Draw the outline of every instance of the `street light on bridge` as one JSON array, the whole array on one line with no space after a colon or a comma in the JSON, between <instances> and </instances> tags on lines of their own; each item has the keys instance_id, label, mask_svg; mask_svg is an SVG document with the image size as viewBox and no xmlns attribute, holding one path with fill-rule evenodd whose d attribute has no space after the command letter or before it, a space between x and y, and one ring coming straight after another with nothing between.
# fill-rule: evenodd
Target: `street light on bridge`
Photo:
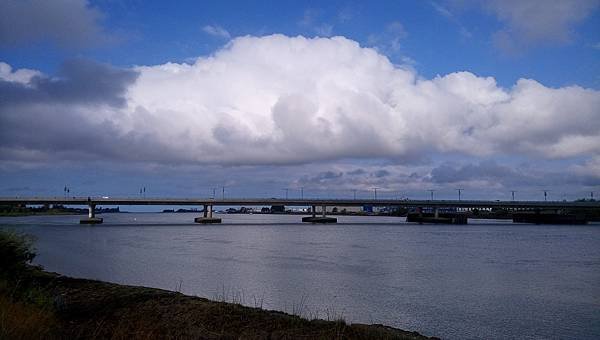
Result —
<instances>
[{"instance_id":1,"label":"street light on bridge","mask_svg":"<svg viewBox=\"0 0 600 340\"><path fill-rule=\"evenodd\" d=\"M437 190L431 189L427 190L430 192L430 196L432 201L434 200L434 192Z\"/></svg>"},{"instance_id":2,"label":"street light on bridge","mask_svg":"<svg viewBox=\"0 0 600 340\"><path fill-rule=\"evenodd\" d=\"M458 191L458 200L461 201L461 194L462 190L465 190L461 188L457 188L456 190Z\"/></svg>"}]
</instances>

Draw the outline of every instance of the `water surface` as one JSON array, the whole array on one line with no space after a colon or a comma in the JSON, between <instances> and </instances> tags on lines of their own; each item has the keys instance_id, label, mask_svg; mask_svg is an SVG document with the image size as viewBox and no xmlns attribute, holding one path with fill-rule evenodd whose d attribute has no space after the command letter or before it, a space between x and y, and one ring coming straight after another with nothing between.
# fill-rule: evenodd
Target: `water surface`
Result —
<instances>
[{"instance_id":1,"label":"water surface","mask_svg":"<svg viewBox=\"0 0 600 340\"><path fill-rule=\"evenodd\" d=\"M0 227L17 229L36 235L39 256L35 261L49 270L72 276L169 289L200 296L240 301L244 304L326 318L342 317L350 322L379 323L449 339L548 339L561 338L584 339L600 338L600 225L574 226L542 226L471 220L468 226L406 224L398 217L339 217L340 223L332 225L299 224L300 216L276 215L222 215L224 223L220 225L199 225L191 223L196 214L131 213L127 214L104 214L105 225L83 226L78 224L79 216L45 216L0 218Z\"/></svg>"}]
</instances>

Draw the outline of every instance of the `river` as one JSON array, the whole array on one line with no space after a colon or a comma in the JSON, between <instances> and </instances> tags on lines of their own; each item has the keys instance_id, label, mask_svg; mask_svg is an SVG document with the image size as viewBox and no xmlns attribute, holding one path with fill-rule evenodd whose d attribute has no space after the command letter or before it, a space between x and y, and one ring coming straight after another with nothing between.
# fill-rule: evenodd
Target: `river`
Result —
<instances>
[{"instance_id":1,"label":"river","mask_svg":"<svg viewBox=\"0 0 600 340\"><path fill-rule=\"evenodd\" d=\"M339 224L323 225L299 224L300 216L286 215L221 215L224 223L220 225L199 225L191 223L196 215L188 213L124 213L103 215L106 224L94 226L78 225L79 216L0 217L0 227L20 230L36 236L39 255L35 261L49 270L72 276L176 290L187 294L239 302L246 305L297 313L308 317L343 318L348 322L379 323L448 339L534 339L557 338L585 339L600 338L600 225L566 226L513 224L502 221L470 220L468 225L417 225L404 223L404 218L338 216Z\"/></svg>"}]
</instances>

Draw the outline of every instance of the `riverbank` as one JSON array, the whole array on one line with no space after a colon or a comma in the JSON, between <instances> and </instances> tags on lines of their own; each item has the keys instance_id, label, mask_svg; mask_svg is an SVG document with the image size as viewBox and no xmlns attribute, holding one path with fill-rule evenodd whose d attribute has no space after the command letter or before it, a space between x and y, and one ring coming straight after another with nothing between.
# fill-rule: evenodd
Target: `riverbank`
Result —
<instances>
[{"instance_id":1,"label":"riverbank","mask_svg":"<svg viewBox=\"0 0 600 340\"><path fill-rule=\"evenodd\" d=\"M33 216L62 215L88 215L88 208L70 208L59 205L52 207L45 206L33 207L11 206L0 206L0 217L10 217ZM95 213L99 214L104 213L122 213L119 207L114 208L96 208Z\"/></svg>"},{"instance_id":2,"label":"riverbank","mask_svg":"<svg viewBox=\"0 0 600 340\"><path fill-rule=\"evenodd\" d=\"M18 282L21 287L3 287L0 291L0 320L5 326L0 338L28 338L32 335L40 335L45 338L154 338L237 339L241 338L262 339L294 339L298 338L339 339L430 339L415 332L409 332L381 325L350 324L340 320L310 320L280 312L248 307L237 304L215 301L160 289L122 285L92 280L72 278L53 273L36 270ZM25 287L36 292L17 294L21 296L36 296L33 302L11 297L10 292ZM18 320L20 314L26 314L26 320ZM22 325L28 325L26 330Z\"/></svg>"},{"instance_id":3,"label":"riverbank","mask_svg":"<svg viewBox=\"0 0 600 340\"><path fill-rule=\"evenodd\" d=\"M29 265L36 255L31 236L0 230L0 339L155 339L332 339L430 339L419 334L381 325L349 324L335 315L326 317L334 320L308 319L280 312L248 307L223 301L215 301L161 289L123 285L93 280L73 278L45 271L40 267Z\"/></svg>"}]
</instances>

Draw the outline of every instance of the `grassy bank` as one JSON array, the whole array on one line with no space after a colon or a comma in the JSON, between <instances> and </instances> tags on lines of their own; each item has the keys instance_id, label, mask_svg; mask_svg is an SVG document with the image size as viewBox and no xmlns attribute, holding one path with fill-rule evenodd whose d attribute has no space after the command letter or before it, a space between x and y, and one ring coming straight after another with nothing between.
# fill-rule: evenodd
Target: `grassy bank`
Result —
<instances>
[{"instance_id":1,"label":"grassy bank","mask_svg":"<svg viewBox=\"0 0 600 340\"><path fill-rule=\"evenodd\" d=\"M343 321L310 320L280 312L247 307L237 304L210 300L158 289L121 285L98 281L72 278L48 272L28 265L35 255L31 248L31 240L25 237L0 231L0 263L1 267L0 290L0 339L133 339L175 338L183 339L428 339L420 334L379 325L350 324Z\"/></svg>"}]
</instances>

